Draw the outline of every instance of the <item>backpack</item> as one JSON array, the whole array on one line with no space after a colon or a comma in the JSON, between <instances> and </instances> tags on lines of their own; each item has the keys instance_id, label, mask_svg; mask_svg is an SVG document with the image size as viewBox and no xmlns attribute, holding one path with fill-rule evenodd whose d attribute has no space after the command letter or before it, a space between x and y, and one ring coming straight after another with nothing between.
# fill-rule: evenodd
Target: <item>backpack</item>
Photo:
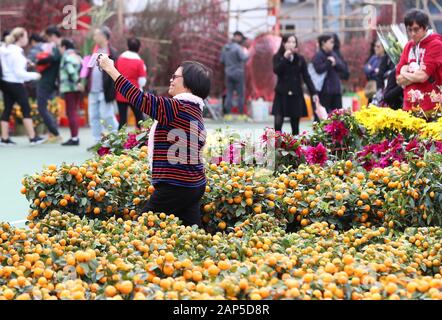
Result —
<instances>
[{"instance_id":1,"label":"backpack","mask_svg":"<svg viewBox=\"0 0 442 320\"><path fill-rule=\"evenodd\" d=\"M51 54L48 52L42 51L43 52L39 52L36 56L36 59L37 61L45 59L49 57L50 57ZM36 71L40 73L44 72L46 70L50 67L50 63L46 64L40 64L42 65L37 64L36 67Z\"/></svg>"}]
</instances>

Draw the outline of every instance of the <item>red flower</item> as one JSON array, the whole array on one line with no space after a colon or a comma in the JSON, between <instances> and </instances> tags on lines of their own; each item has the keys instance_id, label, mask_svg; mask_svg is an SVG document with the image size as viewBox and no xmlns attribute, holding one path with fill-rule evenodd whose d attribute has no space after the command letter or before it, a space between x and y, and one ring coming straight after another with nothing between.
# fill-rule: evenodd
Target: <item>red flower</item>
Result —
<instances>
[{"instance_id":1,"label":"red flower","mask_svg":"<svg viewBox=\"0 0 442 320\"><path fill-rule=\"evenodd\" d=\"M321 143L314 147L308 147L304 152L307 162L311 165L317 164L324 165L327 160L328 160L327 150Z\"/></svg>"},{"instance_id":2,"label":"red flower","mask_svg":"<svg viewBox=\"0 0 442 320\"><path fill-rule=\"evenodd\" d=\"M349 134L349 130L346 127L344 122L337 120L336 120L325 126L324 130L331 135L332 138L334 142L338 141L336 142L342 143L345 137Z\"/></svg>"},{"instance_id":3,"label":"red flower","mask_svg":"<svg viewBox=\"0 0 442 320\"><path fill-rule=\"evenodd\" d=\"M105 147L101 147L98 151L99 156L101 156L101 157L111 153L110 150L110 148Z\"/></svg>"}]
</instances>

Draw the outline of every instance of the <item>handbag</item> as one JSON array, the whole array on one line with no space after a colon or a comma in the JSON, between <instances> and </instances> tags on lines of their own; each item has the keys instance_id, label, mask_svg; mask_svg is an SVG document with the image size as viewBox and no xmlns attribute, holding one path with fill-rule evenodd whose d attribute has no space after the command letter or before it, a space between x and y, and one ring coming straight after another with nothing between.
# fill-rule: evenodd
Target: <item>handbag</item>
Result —
<instances>
[{"instance_id":1,"label":"handbag","mask_svg":"<svg viewBox=\"0 0 442 320\"><path fill-rule=\"evenodd\" d=\"M325 80L327 75L327 72L321 73L323 74L318 74L315 69L313 65L313 63L309 63L308 66L308 72L314 85L317 92L321 92L324 85Z\"/></svg>"},{"instance_id":2,"label":"handbag","mask_svg":"<svg viewBox=\"0 0 442 320\"><path fill-rule=\"evenodd\" d=\"M316 105L315 112L318 118L322 121L327 119L328 117L328 113L325 107L319 103L317 104Z\"/></svg>"},{"instance_id":3,"label":"handbag","mask_svg":"<svg viewBox=\"0 0 442 320\"><path fill-rule=\"evenodd\" d=\"M377 84L375 80L369 80L366 85L364 89L365 95L370 101L373 98L377 91Z\"/></svg>"}]
</instances>

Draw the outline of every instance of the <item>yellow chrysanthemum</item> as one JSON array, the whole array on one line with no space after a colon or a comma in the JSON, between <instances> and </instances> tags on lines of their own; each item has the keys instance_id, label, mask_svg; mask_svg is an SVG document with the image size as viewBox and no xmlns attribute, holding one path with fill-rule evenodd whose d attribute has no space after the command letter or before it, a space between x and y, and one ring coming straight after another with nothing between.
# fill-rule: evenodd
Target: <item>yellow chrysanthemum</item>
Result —
<instances>
[{"instance_id":1,"label":"yellow chrysanthemum","mask_svg":"<svg viewBox=\"0 0 442 320\"><path fill-rule=\"evenodd\" d=\"M438 122L432 123L428 123L423 119L415 117L410 113L402 110L393 110L389 108L380 108L373 105L364 108L360 111L355 113L355 117L358 122L367 129L370 134L374 134L388 130L393 131L398 133L406 131L409 132L421 133L425 137L431 137L440 140L442 135L442 121L440 118Z\"/></svg>"}]
</instances>

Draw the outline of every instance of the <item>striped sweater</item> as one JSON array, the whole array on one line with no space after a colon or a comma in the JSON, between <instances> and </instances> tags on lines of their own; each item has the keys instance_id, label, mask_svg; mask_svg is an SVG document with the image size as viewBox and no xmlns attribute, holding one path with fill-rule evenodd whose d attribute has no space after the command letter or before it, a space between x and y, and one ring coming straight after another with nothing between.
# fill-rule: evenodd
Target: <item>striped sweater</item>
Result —
<instances>
[{"instance_id":1,"label":"striped sweater","mask_svg":"<svg viewBox=\"0 0 442 320\"><path fill-rule=\"evenodd\" d=\"M160 97L150 94L145 94L124 77L120 76L115 83L116 90L134 106L159 122L155 131L152 171L152 181L153 185L164 183L176 186L197 188L206 185L205 171L202 159L202 150L206 141L206 133L204 125L202 112L199 105L188 101Z\"/></svg>"}]
</instances>

